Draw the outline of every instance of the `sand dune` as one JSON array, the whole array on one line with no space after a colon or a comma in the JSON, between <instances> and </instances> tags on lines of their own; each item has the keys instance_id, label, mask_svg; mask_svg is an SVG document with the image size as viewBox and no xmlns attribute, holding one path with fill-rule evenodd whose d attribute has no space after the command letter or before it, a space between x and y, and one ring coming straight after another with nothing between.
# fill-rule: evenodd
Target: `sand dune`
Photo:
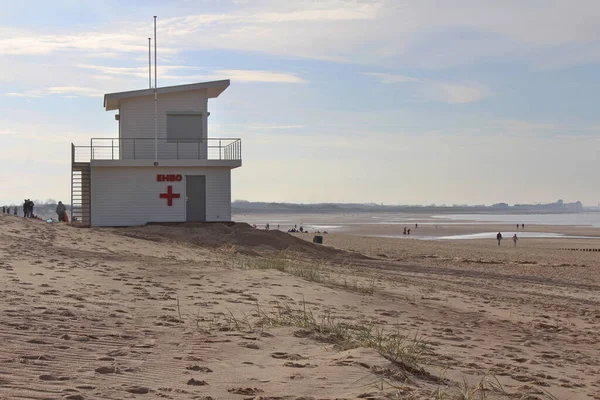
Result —
<instances>
[{"instance_id":1,"label":"sand dune","mask_svg":"<svg viewBox=\"0 0 600 400\"><path fill-rule=\"evenodd\" d=\"M597 258L578 259L562 266L548 265L555 258L534 256L508 256L498 249L471 253L458 247L419 247L420 243L371 238L361 241L331 234L326 240L341 250L321 248L279 232L259 233L225 226L147 227L128 230L82 229L0 216L0 398L71 399L163 398L168 399L325 399L452 398L462 391L481 395L477 385L483 381L488 399L544 399L547 392L561 399L600 399L598 331L600 301ZM355 249L376 259L356 256ZM512 273L523 266L526 272Z\"/></svg>"}]
</instances>

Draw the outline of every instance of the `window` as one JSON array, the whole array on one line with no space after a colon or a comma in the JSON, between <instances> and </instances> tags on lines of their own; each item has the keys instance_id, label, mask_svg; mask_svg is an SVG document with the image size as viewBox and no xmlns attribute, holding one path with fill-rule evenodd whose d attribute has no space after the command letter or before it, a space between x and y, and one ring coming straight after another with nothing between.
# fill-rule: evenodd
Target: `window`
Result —
<instances>
[{"instance_id":1,"label":"window","mask_svg":"<svg viewBox=\"0 0 600 400\"><path fill-rule=\"evenodd\" d=\"M202 139L202 135L203 115L200 113L167 113L167 142L192 142L196 143Z\"/></svg>"}]
</instances>

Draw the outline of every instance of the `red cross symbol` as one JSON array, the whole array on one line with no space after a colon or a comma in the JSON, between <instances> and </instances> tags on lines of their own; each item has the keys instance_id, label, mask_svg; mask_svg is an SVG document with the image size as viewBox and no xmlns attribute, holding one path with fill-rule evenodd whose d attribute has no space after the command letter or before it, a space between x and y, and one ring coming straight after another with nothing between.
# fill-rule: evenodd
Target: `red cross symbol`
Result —
<instances>
[{"instance_id":1,"label":"red cross symbol","mask_svg":"<svg viewBox=\"0 0 600 400\"><path fill-rule=\"evenodd\" d=\"M180 198L180 194L176 193L173 193L173 188L170 184L167 188L167 193L161 193L160 196L161 199L167 199L168 202L168 206L172 206L174 197L175 198Z\"/></svg>"}]
</instances>

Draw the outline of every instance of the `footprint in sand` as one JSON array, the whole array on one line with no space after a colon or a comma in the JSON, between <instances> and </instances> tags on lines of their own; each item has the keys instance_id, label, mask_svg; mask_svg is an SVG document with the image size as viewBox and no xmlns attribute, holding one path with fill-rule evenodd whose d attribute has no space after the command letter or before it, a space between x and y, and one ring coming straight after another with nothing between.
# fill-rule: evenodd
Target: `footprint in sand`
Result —
<instances>
[{"instance_id":1,"label":"footprint in sand","mask_svg":"<svg viewBox=\"0 0 600 400\"><path fill-rule=\"evenodd\" d=\"M239 387L241 388L232 388L228 389L228 392L233 394L244 395L256 395L260 393L263 393L263 390L256 388L243 388Z\"/></svg>"},{"instance_id":2,"label":"footprint in sand","mask_svg":"<svg viewBox=\"0 0 600 400\"><path fill-rule=\"evenodd\" d=\"M146 387L136 386L131 386L133 387L126 388L125 391L129 393L136 394L146 394L150 392L150 389Z\"/></svg>"},{"instance_id":3,"label":"footprint in sand","mask_svg":"<svg viewBox=\"0 0 600 400\"><path fill-rule=\"evenodd\" d=\"M187 381L187 385L198 386L204 386L208 385L208 383L202 380L197 380L193 378L191 378L191 379Z\"/></svg>"},{"instance_id":4,"label":"footprint in sand","mask_svg":"<svg viewBox=\"0 0 600 400\"><path fill-rule=\"evenodd\" d=\"M57 377L53 375L45 374L39 376L39 379L45 381L65 381L70 380L70 377Z\"/></svg>"},{"instance_id":5,"label":"footprint in sand","mask_svg":"<svg viewBox=\"0 0 600 400\"><path fill-rule=\"evenodd\" d=\"M95 371L96 372L100 374L114 374L118 373L118 369L112 366L108 367L107 366L103 366L103 367L96 368Z\"/></svg>"},{"instance_id":6,"label":"footprint in sand","mask_svg":"<svg viewBox=\"0 0 600 400\"><path fill-rule=\"evenodd\" d=\"M186 367L187 370L201 372L208 373L213 372L210 368L206 367L202 367L197 365L192 365L194 366L190 366Z\"/></svg>"},{"instance_id":7,"label":"footprint in sand","mask_svg":"<svg viewBox=\"0 0 600 400\"><path fill-rule=\"evenodd\" d=\"M78 394L71 394L73 395L68 395L63 398L66 400L84 400L84 397L82 395Z\"/></svg>"},{"instance_id":8,"label":"footprint in sand","mask_svg":"<svg viewBox=\"0 0 600 400\"><path fill-rule=\"evenodd\" d=\"M287 362L283 364L285 367L298 368L315 368L316 366L317 365L309 364L310 363L304 364L292 362Z\"/></svg>"},{"instance_id":9,"label":"footprint in sand","mask_svg":"<svg viewBox=\"0 0 600 400\"><path fill-rule=\"evenodd\" d=\"M282 352L275 352L271 354L271 358L282 359L290 360L294 361L303 360L307 359L307 358L298 354L293 354Z\"/></svg>"}]
</instances>

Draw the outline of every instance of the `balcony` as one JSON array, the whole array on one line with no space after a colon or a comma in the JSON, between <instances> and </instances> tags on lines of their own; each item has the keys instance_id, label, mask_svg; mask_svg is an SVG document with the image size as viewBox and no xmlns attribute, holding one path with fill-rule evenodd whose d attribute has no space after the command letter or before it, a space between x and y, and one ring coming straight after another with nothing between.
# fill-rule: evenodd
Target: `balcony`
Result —
<instances>
[{"instance_id":1,"label":"balcony","mask_svg":"<svg viewBox=\"0 0 600 400\"><path fill-rule=\"evenodd\" d=\"M241 165L241 138L211 138L175 140L166 138L158 138L155 142L155 138L133 138L129 139L119 138L95 138L90 140L90 144L85 146L77 146L72 144L72 163L85 163L97 161L127 161L131 165L141 165L145 162L154 161L156 157L160 161L171 161L178 160L191 162L196 161L215 161L232 162L237 166Z\"/></svg>"}]
</instances>

